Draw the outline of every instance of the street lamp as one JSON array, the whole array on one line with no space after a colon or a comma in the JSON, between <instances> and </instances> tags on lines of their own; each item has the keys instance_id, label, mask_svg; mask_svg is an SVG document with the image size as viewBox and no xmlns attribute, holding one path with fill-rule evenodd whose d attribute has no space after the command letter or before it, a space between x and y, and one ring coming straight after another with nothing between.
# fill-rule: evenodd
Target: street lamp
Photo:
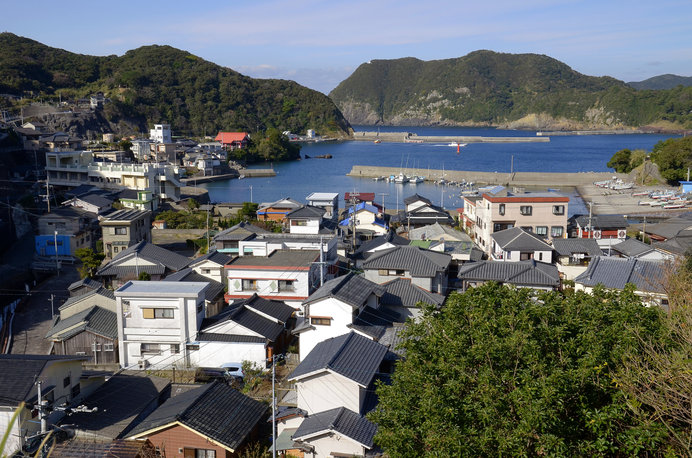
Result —
<instances>
[{"instance_id":1,"label":"street lamp","mask_svg":"<svg viewBox=\"0 0 692 458\"><path fill-rule=\"evenodd\" d=\"M58 251L57 238L58 232L56 229L54 232L54 247L56 266L56 270L58 277L59 275L59 269L60 271L58 256Z\"/></svg>"}]
</instances>

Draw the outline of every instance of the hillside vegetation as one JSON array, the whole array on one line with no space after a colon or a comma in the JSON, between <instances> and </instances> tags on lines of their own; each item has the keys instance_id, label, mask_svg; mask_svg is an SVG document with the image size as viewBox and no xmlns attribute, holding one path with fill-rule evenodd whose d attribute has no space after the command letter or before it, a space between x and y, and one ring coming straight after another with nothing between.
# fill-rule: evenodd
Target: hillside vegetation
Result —
<instances>
[{"instance_id":1,"label":"hillside vegetation","mask_svg":"<svg viewBox=\"0 0 692 458\"><path fill-rule=\"evenodd\" d=\"M554 129L620 128L644 126L664 121L676 128L692 128L692 88L679 87L666 91L638 91L611 77L593 77L580 74L563 63L544 55L528 54L505 54L488 51L477 51L460 58L430 61L407 58L391 60L375 60L361 65L354 73L331 92L330 96L352 124L432 125L488 125L515 128Z\"/></svg>"},{"instance_id":2,"label":"hillside vegetation","mask_svg":"<svg viewBox=\"0 0 692 458\"><path fill-rule=\"evenodd\" d=\"M692 86L692 77L687 77L670 74L665 74L663 75L655 76L639 82L627 82L628 85L636 89L664 90L674 88L679 85L686 86Z\"/></svg>"},{"instance_id":3,"label":"hillside vegetation","mask_svg":"<svg viewBox=\"0 0 692 458\"><path fill-rule=\"evenodd\" d=\"M170 123L174 132L187 135L215 134L219 130L263 131L269 128L304 133L308 129L314 129L323 135L347 136L351 127L327 96L291 81L270 79L264 80L254 79L169 46L147 46L129 51L124 55L100 57L83 55L49 47L38 42L8 33L0 33L0 93L23 95L32 94L43 99L80 98L101 91L112 101L104 106L104 114L113 126L126 123L137 125L143 131L155 123Z\"/></svg>"}]
</instances>

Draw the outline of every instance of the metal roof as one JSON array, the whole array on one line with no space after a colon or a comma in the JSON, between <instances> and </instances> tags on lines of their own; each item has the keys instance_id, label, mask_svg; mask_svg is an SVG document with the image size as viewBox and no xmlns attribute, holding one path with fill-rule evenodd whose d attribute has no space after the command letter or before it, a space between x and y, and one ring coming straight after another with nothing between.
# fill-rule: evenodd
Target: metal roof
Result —
<instances>
[{"instance_id":1,"label":"metal roof","mask_svg":"<svg viewBox=\"0 0 692 458\"><path fill-rule=\"evenodd\" d=\"M224 230L215 235L213 241L233 241L246 240L256 234L270 233L269 231L244 221Z\"/></svg>"},{"instance_id":2,"label":"metal roof","mask_svg":"<svg viewBox=\"0 0 692 458\"><path fill-rule=\"evenodd\" d=\"M300 425L292 437L293 441L309 440L310 436L330 432L342 435L347 437L367 448L372 448L373 444L373 438L377 430L377 426L366 418L344 407L340 407L307 416Z\"/></svg>"},{"instance_id":3,"label":"metal roof","mask_svg":"<svg viewBox=\"0 0 692 458\"><path fill-rule=\"evenodd\" d=\"M110 222L123 221L132 221L143 217L152 212L143 210L135 209L121 209L109 215L108 217L101 221L101 224L105 224Z\"/></svg>"},{"instance_id":4,"label":"metal roof","mask_svg":"<svg viewBox=\"0 0 692 458\"><path fill-rule=\"evenodd\" d=\"M405 205L409 205L415 202L420 201L428 205L432 205L432 202L428 199L424 197L417 194L407 197L403 200Z\"/></svg>"},{"instance_id":5,"label":"metal roof","mask_svg":"<svg viewBox=\"0 0 692 458\"><path fill-rule=\"evenodd\" d=\"M459 269L458 278L462 280L481 281L493 281L518 285L534 286L555 287L559 286L560 282L559 273L556 266L532 260L513 262L501 261L482 261L464 264Z\"/></svg>"},{"instance_id":6,"label":"metal roof","mask_svg":"<svg viewBox=\"0 0 692 458\"><path fill-rule=\"evenodd\" d=\"M449 226L439 224L439 222L435 222L435 223L421 227L412 229L409 232L409 238L412 240L426 240L438 238L444 238L445 241L456 241L471 242L470 236L464 232L456 230Z\"/></svg>"},{"instance_id":7,"label":"metal roof","mask_svg":"<svg viewBox=\"0 0 692 458\"><path fill-rule=\"evenodd\" d=\"M310 218L312 219L319 218L321 219L326 212L324 208L307 205L305 205L290 212L285 216L290 219L303 218Z\"/></svg>"},{"instance_id":8,"label":"metal roof","mask_svg":"<svg viewBox=\"0 0 692 458\"><path fill-rule=\"evenodd\" d=\"M590 238L586 239L580 238L563 239L557 238L552 240L553 249L558 253L559 256L570 256L574 254L584 253L590 256L598 256L602 254L602 252L596 240Z\"/></svg>"},{"instance_id":9,"label":"metal roof","mask_svg":"<svg viewBox=\"0 0 692 458\"><path fill-rule=\"evenodd\" d=\"M82 301L91 299L93 296L98 295L112 300L115 305L115 296L113 291L99 286L99 288L95 290L90 291L80 295L69 297L59 308L59 310L63 310L69 307L74 304Z\"/></svg>"},{"instance_id":10,"label":"metal roof","mask_svg":"<svg viewBox=\"0 0 692 458\"><path fill-rule=\"evenodd\" d=\"M451 256L446 254L423 249L413 246L396 246L396 247L375 253L366 260L363 264L363 269L389 269L406 270L410 271L412 276L421 277L433 277L447 269L451 261Z\"/></svg>"},{"instance_id":11,"label":"metal roof","mask_svg":"<svg viewBox=\"0 0 692 458\"><path fill-rule=\"evenodd\" d=\"M254 268L265 269L274 267L276 268L293 267L291 268L301 267L307 269L315 262L317 261L320 255L319 251L315 250L276 250L268 256L239 256L230 261L226 266L227 269L246 269L251 270Z\"/></svg>"},{"instance_id":12,"label":"metal roof","mask_svg":"<svg viewBox=\"0 0 692 458\"><path fill-rule=\"evenodd\" d=\"M326 370L335 372L353 381L363 387L367 387L377 372L387 352L387 347L355 333L351 333L328 339L317 344L313 349L290 375L288 380L296 380L313 373Z\"/></svg>"},{"instance_id":13,"label":"metal roof","mask_svg":"<svg viewBox=\"0 0 692 458\"><path fill-rule=\"evenodd\" d=\"M117 265L124 260L136 257L147 260L153 263L160 264L173 271L178 271L188 266L192 262L189 258L154 244L144 241L140 241L117 254L106 266Z\"/></svg>"},{"instance_id":14,"label":"metal roof","mask_svg":"<svg viewBox=\"0 0 692 458\"><path fill-rule=\"evenodd\" d=\"M62 340L67 339L84 331L88 331L115 340L118 336L117 317L116 313L98 306L93 306L74 315L69 316L63 320L58 319L51 330L47 333L46 338L51 338Z\"/></svg>"},{"instance_id":15,"label":"metal roof","mask_svg":"<svg viewBox=\"0 0 692 458\"><path fill-rule=\"evenodd\" d=\"M367 303L368 298L373 294L379 297L383 295L385 291L384 287L352 272L346 275L332 279L326 282L316 291L305 300L302 304L310 304L328 298L334 298L355 307L359 307Z\"/></svg>"},{"instance_id":16,"label":"metal roof","mask_svg":"<svg viewBox=\"0 0 692 458\"><path fill-rule=\"evenodd\" d=\"M195 296L200 292L204 291L209 285L209 281L199 282L184 282L160 281L141 281L133 280L126 283L115 291L116 297L122 297L134 295L170 297L181 296Z\"/></svg>"},{"instance_id":17,"label":"metal roof","mask_svg":"<svg viewBox=\"0 0 692 458\"><path fill-rule=\"evenodd\" d=\"M665 275L663 262L646 260L635 258L621 258L597 256L593 258L586 271L575 278L575 282L587 286L595 286L600 283L607 288L616 289L623 289L628 282L634 284L639 291L665 293L664 282Z\"/></svg>"},{"instance_id":18,"label":"metal roof","mask_svg":"<svg viewBox=\"0 0 692 458\"><path fill-rule=\"evenodd\" d=\"M629 224L623 215L592 215L591 222L593 229L598 230L605 230L626 229ZM580 215L575 218L576 222L580 227L585 228L589 226L589 215Z\"/></svg>"}]
</instances>

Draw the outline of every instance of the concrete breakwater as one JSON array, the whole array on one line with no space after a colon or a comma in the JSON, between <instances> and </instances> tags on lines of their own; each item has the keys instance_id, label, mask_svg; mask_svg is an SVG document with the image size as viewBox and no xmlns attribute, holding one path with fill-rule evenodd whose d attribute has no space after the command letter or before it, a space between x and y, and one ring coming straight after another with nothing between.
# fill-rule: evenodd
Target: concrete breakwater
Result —
<instances>
[{"instance_id":1,"label":"concrete breakwater","mask_svg":"<svg viewBox=\"0 0 692 458\"><path fill-rule=\"evenodd\" d=\"M180 181L186 184L194 183L195 184L205 183L243 177L247 178L252 177L272 177L277 175L273 168L267 169L241 169L237 170L233 169L231 173L219 175L201 176L181 179Z\"/></svg>"},{"instance_id":2,"label":"concrete breakwater","mask_svg":"<svg viewBox=\"0 0 692 458\"><path fill-rule=\"evenodd\" d=\"M383 176L388 177L392 175L397 175L401 172L408 176L414 175L423 177L428 181L436 181L443 178L449 181L459 181L473 182L479 184L492 184L508 186L549 187L575 187L586 184L590 184L596 181L608 180L615 176L626 180L628 175L609 172L544 173L538 172L519 172L509 173L445 170L427 170L408 168L401 169L389 167L367 166L356 166L346 175L356 177L373 178Z\"/></svg>"},{"instance_id":3,"label":"concrete breakwater","mask_svg":"<svg viewBox=\"0 0 692 458\"><path fill-rule=\"evenodd\" d=\"M420 136L414 133L406 132L355 132L352 139L358 141L373 141L407 143L444 143L448 142L453 143L523 143L550 142L549 136L524 137L495 137L473 136Z\"/></svg>"}]
</instances>

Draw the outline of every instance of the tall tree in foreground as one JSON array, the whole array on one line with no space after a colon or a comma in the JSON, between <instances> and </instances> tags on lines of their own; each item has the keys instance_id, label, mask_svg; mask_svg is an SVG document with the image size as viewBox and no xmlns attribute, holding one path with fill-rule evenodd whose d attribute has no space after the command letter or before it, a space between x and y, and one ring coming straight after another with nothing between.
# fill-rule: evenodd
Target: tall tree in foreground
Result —
<instances>
[{"instance_id":1,"label":"tall tree in foreground","mask_svg":"<svg viewBox=\"0 0 692 458\"><path fill-rule=\"evenodd\" d=\"M563 456L664 455L670 448L667 429L659 422L632 414L625 395L616 385L615 375L623 357L640 346L640 335L656 337L662 334L663 313L657 308L643 307L630 288L619 294L596 289L593 295L578 293L563 295L555 292L536 295L535 291L488 284L461 294L454 292L440 312L427 308L421 321L407 325L403 347L407 357L398 364L391 385L378 386L379 406L369 417L379 426L375 440L390 456L409 457L426 455L455 456Z\"/></svg>"}]
</instances>

